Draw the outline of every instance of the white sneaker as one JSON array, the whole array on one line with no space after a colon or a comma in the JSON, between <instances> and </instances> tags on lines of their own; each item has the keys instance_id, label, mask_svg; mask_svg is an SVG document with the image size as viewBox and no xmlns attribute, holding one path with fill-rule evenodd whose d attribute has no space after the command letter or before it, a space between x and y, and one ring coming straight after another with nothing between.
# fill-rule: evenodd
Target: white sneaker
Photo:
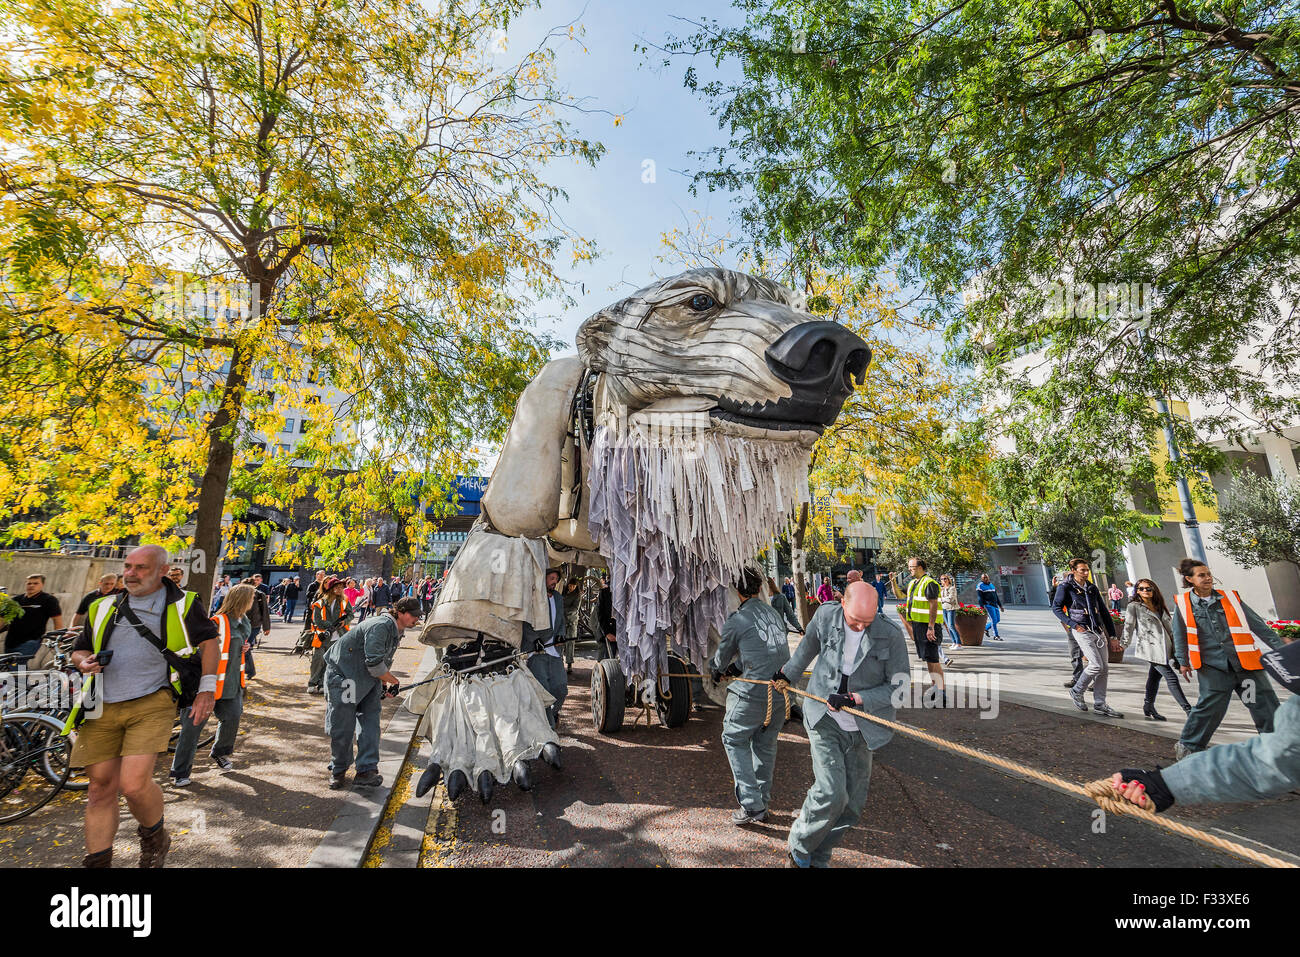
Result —
<instances>
[{"instance_id":1,"label":"white sneaker","mask_svg":"<svg viewBox=\"0 0 1300 957\"><path fill-rule=\"evenodd\" d=\"M190 777L172 778L172 785L178 788L182 788L190 786L192 782Z\"/></svg>"}]
</instances>

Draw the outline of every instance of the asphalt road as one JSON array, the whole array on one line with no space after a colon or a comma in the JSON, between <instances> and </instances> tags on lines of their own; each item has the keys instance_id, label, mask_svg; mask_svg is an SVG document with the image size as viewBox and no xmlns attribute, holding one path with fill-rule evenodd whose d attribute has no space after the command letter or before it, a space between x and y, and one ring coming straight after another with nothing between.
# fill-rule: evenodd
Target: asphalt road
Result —
<instances>
[{"instance_id":1,"label":"asphalt road","mask_svg":"<svg viewBox=\"0 0 1300 957\"><path fill-rule=\"evenodd\" d=\"M424 866L580 866L599 867L782 866L785 838L813 777L803 725L791 721L781 735L771 814L763 824L739 828L728 822L735 805L728 766L720 742L722 709L707 709L678 730L633 723L632 710L618 734L601 737L590 727L590 660L576 661L560 725L565 769L558 773L537 761L531 793L505 786L486 807L473 795L462 796L453 808L440 792L431 810ZM864 818L834 855L836 866L1237 867L1243 862L1139 821L1111 816L1099 825L1094 804L901 735L877 753ZM901 712L904 722L1079 782L1100 778L1122 767L1168 764L1169 739L1002 702L996 719L981 719L975 710ZM1179 818L1206 828L1222 827L1300 854L1297 795L1275 800L1230 808L1179 810Z\"/></svg>"}]
</instances>

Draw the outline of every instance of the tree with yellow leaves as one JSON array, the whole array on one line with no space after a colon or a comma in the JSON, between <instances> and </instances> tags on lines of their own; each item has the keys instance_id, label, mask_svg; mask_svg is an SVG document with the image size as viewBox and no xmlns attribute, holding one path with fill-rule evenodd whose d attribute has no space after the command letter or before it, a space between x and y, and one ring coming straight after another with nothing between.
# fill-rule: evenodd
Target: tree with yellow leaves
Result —
<instances>
[{"instance_id":1,"label":"tree with yellow leaves","mask_svg":"<svg viewBox=\"0 0 1300 957\"><path fill-rule=\"evenodd\" d=\"M567 246L577 259L591 255L590 246L558 225L541 168L555 157L594 163L602 147L572 135L562 116L573 104L555 89L551 44L506 59L500 32L525 4L512 0L444 4L438 12L404 0L221 0L190 5L154 0L13 0L0 77L0 255L8 271L0 311L0 503L4 539L121 541L130 535L196 549L194 588L207 590L226 523L235 538L252 505L284 511L310 491L320 509L286 544L302 558L334 564L373 532L377 515L402 515L414 540L423 516L411 496L442 504L452 474L473 469L465 450L502 432L518 392L544 360L550 342L531 333L524 312L532 298L563 291L552 264ZM293 409L307 422L290 454L265 438L280 433Z\"/></svg>"}]
</instances>

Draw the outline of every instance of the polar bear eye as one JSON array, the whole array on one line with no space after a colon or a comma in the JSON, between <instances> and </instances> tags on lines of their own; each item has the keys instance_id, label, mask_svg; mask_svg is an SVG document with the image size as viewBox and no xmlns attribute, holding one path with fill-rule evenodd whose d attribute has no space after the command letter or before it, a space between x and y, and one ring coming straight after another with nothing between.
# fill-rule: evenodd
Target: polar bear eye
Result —
<instances>
[{"instance_id":1,"label":"polar bear eye","mask_svg":"<svg viewBox=\"0 0 1300 957\"><path fill-rule=\"evenodd\" d=\"M707 294L699 293L692 297L689 304L691 309L698 312L704 312L714 308L717 304L713 297Z\"/></svg>"}]
</instances>

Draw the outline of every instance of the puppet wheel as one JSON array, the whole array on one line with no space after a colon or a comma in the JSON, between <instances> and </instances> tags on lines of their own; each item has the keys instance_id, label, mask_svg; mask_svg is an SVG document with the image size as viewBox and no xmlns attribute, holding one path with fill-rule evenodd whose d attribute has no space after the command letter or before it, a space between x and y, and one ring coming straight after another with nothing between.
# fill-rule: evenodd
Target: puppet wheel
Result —
<instances>
[{"instance_id":1,"label":"puppet wheel","mask_svg":"<svg viewBox=\"0 0 1300 957\"><path fill-rule=\"evenodd\" d=\"M667 657L667 670L673 677L668 678L668 698L661 694L656 698L656 707L662 724L669 728L675 728L685 724L689 719L691 708L691 691L689 678L676 676L687 674L689 666L685 660L670 653Z\"/></svg>"},{"instance_id":2,"label":"puppet wheel","mask_svg":"<svg viewBox=\"0 0 1300 957\"><path fill-rule=\"evenodd\" d=\"M605 659L597 662L592 672L591 694L593 723L597 731L604 734L610 734L620 729L623 722L626 698L625 693L626 683L618 661L614 659Z\"/></svg>"}]
</instances>

